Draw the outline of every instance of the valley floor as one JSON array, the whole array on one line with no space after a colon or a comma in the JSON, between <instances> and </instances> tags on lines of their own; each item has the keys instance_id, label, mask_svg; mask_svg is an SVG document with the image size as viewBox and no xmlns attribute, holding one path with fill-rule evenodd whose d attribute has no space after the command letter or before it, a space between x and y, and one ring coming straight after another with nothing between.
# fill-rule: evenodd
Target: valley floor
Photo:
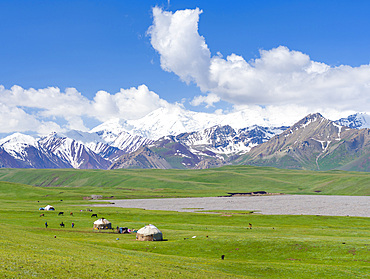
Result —
<instances>
[{"instance_id":1,"label":"valley floor","mask_svg":"<svg viewBox=\"0 0 370 279\"><path fill-rule=\"evenodd\" d=\"M150 210L159 210L189 212L223 210L238 210L253 211L257 213L269 215L311 215L344 216L370 217L370 196L349 196L305 195L275 195L271 196L228 197L178 198L154 199L137 199L115 200L103 200L115 204L101 204L93 206L132 208L140 208Z\"/></svg>"}]
</instances>

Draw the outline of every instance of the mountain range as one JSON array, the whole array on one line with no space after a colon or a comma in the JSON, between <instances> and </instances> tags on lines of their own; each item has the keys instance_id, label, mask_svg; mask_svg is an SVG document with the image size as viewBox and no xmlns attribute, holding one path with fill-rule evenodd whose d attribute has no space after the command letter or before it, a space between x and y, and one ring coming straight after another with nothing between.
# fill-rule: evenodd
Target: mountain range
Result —
<instances>
[{"instance_id":1,"label":"mountain range","mask_svg":"<svg viewBox=\"0 0 370 279\"><path fill-rule=\"evenodd\" d=\"M0 140L0 167L19 168L66 168L89 169L146 168L161 168L194 169L207 168L233 164L246 164L287 168L317 170L339 169L348 170L370 171L369 162L369 136L370 116L363 114L356 114L333 122L317 114L310 114L292 126L274 127L251 124L251 118L239 112L231 117L221 116L210 119L207 114L178 110L160 109L139 120L124 120L114 119L106 122L87 132L72 130L62 134L54 133L38 138L19 133L15 133Z\"/></svg>"},{"instance_id":2,"label":"mountain range","mask_svg":"<svg viewBox=\"0 0 370 279\"><path fill-rule=\"evenodd\" d=\"M248 153L238 158L234 163L296 169L321 170L329 170L336 169L345 170L370 171L370 130L366 128L362 129L351 128L337 124L342 121L334 122L324 118L320 114L316 113L307 116L280 134L273 137L269 141L255 147Z\"/></svg>"}]
</instances>

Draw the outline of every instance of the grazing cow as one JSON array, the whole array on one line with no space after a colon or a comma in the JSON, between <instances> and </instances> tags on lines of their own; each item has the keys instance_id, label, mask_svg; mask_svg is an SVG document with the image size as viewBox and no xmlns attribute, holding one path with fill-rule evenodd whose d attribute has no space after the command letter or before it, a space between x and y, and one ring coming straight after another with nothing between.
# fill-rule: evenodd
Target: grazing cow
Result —
<instances>
[{"instance_id":1,"label":"grazing cow","mask_svg":"<svg viewBox=\"0 0 370 279\"><path fill-rule=\"evenodd\" d=\"M63 215L65 213L63 212L59 212L58 215L59 217L59 215Z\"/></svg>"},{"instance_id":2,"label":"grazing cow","mask_svg":"<svg viewBox=\"0 0 370 279\"><path fill-rule=\"evenodd\" d=\"M97 217L97 214L92 214L91 217Z\"/></svg>"},{"instance_id":3,"label":"grazing cow","mask_svg":"<svg viewBox=\"0 0 370 279\"><path fill-rule=\"evenodd\" d=\"M59 226L64 228L65 226L66 225L62 222L59 224L61 225Z\"/></svg>"},{"instance_id":4,"label":"grazing cow","mask_svg":"<svg viewBox=\"0 0 370 279\"><path fill-rule=\"evenodd\" d=\"M40 214L40 217L43 217L44 215L45 214Z\"/></svg>"}]
</instances>

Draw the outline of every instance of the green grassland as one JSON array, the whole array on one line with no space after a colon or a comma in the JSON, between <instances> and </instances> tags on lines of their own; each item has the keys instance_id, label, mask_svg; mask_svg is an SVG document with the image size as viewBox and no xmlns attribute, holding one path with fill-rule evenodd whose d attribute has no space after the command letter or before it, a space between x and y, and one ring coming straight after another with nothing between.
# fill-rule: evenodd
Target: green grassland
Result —
<instances>
[{"instance_id":1,"label":"green grassland","mask_svg":"<svg viewBox=\"0 0 370 279\"><path fill-rule=\"evenodd\" d=\"M71 170L59 169L51 170L29 169L0 169L0 181L19 183L35 186L41 186L50 190L50 194L56 196L61 192L71 198L80 199L94 194L106 197L123 198L187 197L216 196L223 196L231 192L241 192L264 191L275 193L298 194L355 195L370 195L370 173L337 171L318 172L295 170L288 170L247 166L232 166L205 170L95 170ZM68 187L68 192L63 191ZM42 194L38 198L43 199Z\"/></svg>"},{"instance_id":2,"label":"green grassland","mask_svg":"<svg viewBox=\"0 0 370 279\"><path fill-rule=\"evenodd\" d=\"M288 171L269 168L241 167L227 167L218 169L193 171L125 170L114 171L52 170L34 170L0 169L0 266L3 278L104 278L108 277L129 278L368 278L370 274L370 218L318 216L273 216L253 214L247 211L227 211L207 213L186 213L105 207L91 207L92 202L82 198L96 194L107 196L139 198L143 197L212 196L223 195L229 192L240 192L262 190L273 192L312 194L319 190L325 194L346 194L369 195L369 177L366 173L344 172L318 172ZM112 222L113 227L120 226L138 229L146 224L155 224L163 233L165 241L153 242L140 242L135 240L135 234L118 234L113 231L94 231L92 227L94 219L88 209ZM57 211L39 211L38 208L51 203ZM64 211L64 216L58 216L58 211ZM66 228L60 228L60 222L65 224ZM253 228L249 230L249 223L253 223ZM76 227L71 227L73 221Z\"/></svg>"}]
</instances>

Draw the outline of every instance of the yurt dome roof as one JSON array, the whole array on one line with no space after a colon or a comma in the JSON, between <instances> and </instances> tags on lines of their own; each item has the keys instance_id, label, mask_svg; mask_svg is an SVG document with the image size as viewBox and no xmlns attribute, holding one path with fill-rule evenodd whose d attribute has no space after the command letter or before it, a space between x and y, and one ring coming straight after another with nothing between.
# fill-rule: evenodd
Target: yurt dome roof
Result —
<instances>
[{"instance_id":1,"label":"yurt dome roof","mask_svg":"<svg viewBox=\"0 0 370 279\"><path fill-rule=\"evenodd\" d=\"M157 228L157 227L151 224L149 225L148 225L138 230L137 233L140 234L144 235L144 236L157 234L162 232Z\"/></svg>"},{"instance_id":2,"label":"yurt dome roof","mask_svg":"<svg viewBox=\"0 0 370 279\"><path fill-rule=\"evenodd\" d=\"M99 225L108 224L112 222L110 222L106 219L102 218L97 220L94 222L94 224Z\"/></svg>"}]
</instances>

